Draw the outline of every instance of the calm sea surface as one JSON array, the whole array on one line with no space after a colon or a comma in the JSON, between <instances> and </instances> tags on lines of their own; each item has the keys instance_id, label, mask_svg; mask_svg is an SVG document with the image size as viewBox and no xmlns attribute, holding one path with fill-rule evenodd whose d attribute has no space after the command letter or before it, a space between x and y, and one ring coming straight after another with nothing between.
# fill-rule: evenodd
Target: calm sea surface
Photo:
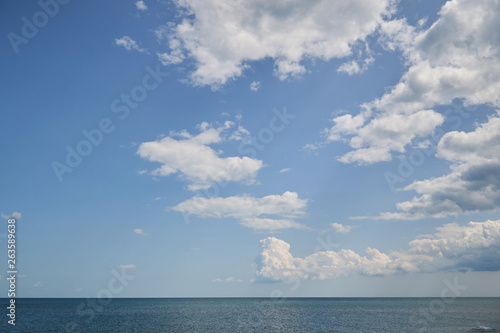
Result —
<instances>
[{"instance_id":1,"label":"calm sea surface","mask_svg":"<svg viewBox=\"0 0 500 333\"><path fill-rule=\"evenodd\" d=\"M12 326L7 323L7 299L1 299L3 313L0 328L0 332L24 332L28 333L47 332L307 332L500 332L500 298L461 298L445 300L430 298L294 298L280 299L258 298L224 298L144 299L96 299L16 299L16 326Z\"/></svg>"}]
</instances>

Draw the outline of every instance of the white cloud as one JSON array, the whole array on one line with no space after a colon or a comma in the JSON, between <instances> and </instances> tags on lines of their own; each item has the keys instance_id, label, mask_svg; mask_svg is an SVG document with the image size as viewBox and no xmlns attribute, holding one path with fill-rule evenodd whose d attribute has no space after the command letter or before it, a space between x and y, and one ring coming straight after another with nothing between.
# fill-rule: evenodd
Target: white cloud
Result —
<instances>
[{"instance_id":1,"label":"white cloud","mask_svg":"<svg viewBox=\"0 0 500 333\"><path fill-rule=\"evenodd\" d=\"M134 229L133 231L134 233L139 235L146 236L149 234L145 233L143 229Z\"/></svg>"},{"instance_id":2,"label":"white cloud","mask_svg":"<svg viewBox=\"0 0 500 333\"><path fill-rule=\"evenodd\" d=\"M129 36L123 36L123 37L119 39L115 39L115 44L118 46L123 46L126 50L130 51L131 50L135 50L139 52L147 52L147 50L140 47L138 43L130 38Z\"/></svg>"},{"instance_id":3,"label":"white cloud","mask_svg":"<svg viewBox=\"0 0 500 333\"><path fill-rule=\"evenodd\" d=\"M360 74L367 70L369 65L374 61L374 58L370 57L361 62L361 67L360 65L360 61L352 60L350 62L346 62L341 65L337 70L337 72L344 72L348 74L349 76L357 74Z\"/></svg>"},{"instance_id":4,"label":"white cloud","mask_svg":"<svg viewBox=\"0 0 500 333\"><path fill-rule=\"evenodd\" d=\"M257 81L253 81L250 85L250 90L255 91L253 92L257 92L261 87L261 82Z\"/></svg>"},{"instance_id":5,"label":"white cloud","mask_svg":"<svg viewBox=\"0 0 500 333\"><path fill-rule=\"evenodd\" d=\"M240 279L236 279L233 277L228 277L224 279L218 278L215 279L211 282L218 283L233 283L231 282L241 283L244 281Z\"/></svg>"},{"instance_id":6,"label":"white cloud","mask_svg":"<svg viewBox=\"0 0 500 333\"><path fill-rule=\"evenodd\" d=\"M290 168L284 168L280 170L279 169L279 173L285 173L290 171L292 169Z\"/></svg>"},{"instance_id":7,"label":"white cloud","mask_svg":"<svg viewBox=\"0 0 500 333\"><path fill-rule=\"evenodd\" d=\"M365 257L351 250L344 249L337 251L320 251L303 258L295 258L290 252L290 245L282 240L272 237L261 240L262 250L256 259L258 279L276 281L294 279L327 279L342 276L360 275L373 276L381 276L407 272L456 271L500 271L500 220L496 221L472 222L463 227L453 223L437 228L438 232L433 235L424 235L410 242L408 251L391 251L387 254L373 248L367 248Z\"/></svg>"},{"instance_id":8,"label":"white cloud","mask_svg":"<svg viewBox=\"0 0 500 333\"><path fill-rule=\"evenodd\" d=\"M177 173L184 179L189 182L188 189L193 190L207 189L217 182L244 182L248 184L254 183L256 174L263 166L263 161L246 157L220 157L221 153L214 150L210 145L221 143L228 140L241 140L249 132L240 126L228 134L228 130L236 126L232 121L226 121L222 127L214 128L206 122L199 125L200 133L196 135L192 135L185 131L178 133L173 133L169 136L155 141L142 143L137 152L141 157L153 162L158 162L163 165L151 173L157 176L166 176Z\"/></svg>"},{"instance_id":9,"label":"white cloud","mask_svg":"<svg viewBox=\"0 0 500 333\"><path fill-rule=\"evenodd\" d=\"M409 201L398 203L397 207L400 212L394 213L383 213L377 218L390 219L418 219L428 217L440 218L450 215L457 215L483 211L492 211L500 208L500 115L489 118L487 122L478 126L475 130L467 133L455 131L444 134L437 147L437 156L453 162L450 173L443 176L414 182L403 189L409 191L415 191L421 196L415 197Z\"/></svg>"},{"instance_id":10,"label":"white cloud","mask_svg":"<svg viewBox=\"0 0 500 333\"><path fill-rule=\"evenodd\" d=\"M340 223L331 223L331 226L335 232L340 233L348 233L352 230L353 226L338 224Z\"/></svg>"},{"instance_id":11,"label":"white cloud","mask_svg":"<svg viewBox=\"0 0 500 333\"><path fill-rule=\"evenodd\" d=\"M363 105L362 110L357 116L344 115L333 119L335 124L328 132L328 139L333 140L347 139L353 150L339 159L343 162L364 164L390 160L393 152L404 152L406 146L416 138L428 136L434 128L442 124L444 118L431 108L440 105L447 105L457 98L463 100L465 105L489 103L500 106L500 40L496 31L500 31L500 3L495 1L485 2L458 0L450 0L441 9L439 19L427 30L417 31L403 20L384 22L380 30L380 43L389 50L401 49L408 63L409 67L398 83L388 92L381 97Z\"/></svg>"},{"instance_id":12,"label":"white cloud","mask_svg":"<svg viewBox=\"0 0 500 333\"><path fill-rule=\"evenodd\" d=\"M270 58L275 60L275 75L281 79L304 74L307 70L303 60L312 59L327 60L350 55L352 46L374 32L377 28L390 13L393 4L393 0L354 0L347 2L339 0L320 0L316 1L302 0L279 1L247 0L235 2L231 0L185 0L176 2L178 6L185 10L185 17L179 25L170 25L169 40L178 40L178 44L170 48L173 53L179 51L195 60L196 68L190 77L195 85L211 85L215 87L241 75L245 69L250 67L249 62Z\"/></svg>"},{"instance_id":13,"label":"white cloud","mask_svg":"<svg viewBox=\"0 0 500 333\"><path fill-rule=\"evenodd\" d=\"M10 219L14 219L17 220L21 218L21 213L17 212L13 212L12 214L8 215L1 214L2 218L6 219L6 220Z\"/></svg>"},{"instance_id":14,"label":"white cloud","mask_svg":"<svg viewBox=\"0 0 500 333\"><path fill-rule=\"evenodd\" d=\"M116 266L119 268L126 269L133 269L137 267L133 264L123 264L121 265Z\"/></svg>"},{"instance_id":15,"label":"white cloud","mask_svg":"<svg viewBox=\"0 0 500 333\"><path fill-rule=\"evenodd\" d=\"M180 203L171 209L176 211L199 216L203 218L232 218L239 219L241 224L255 230L277 230L287 228L292 228L301 229L306 227L290 219L304 217L307 204L307 200L300 199L296 192L286 192L281 195L269 195L261 198L257 198L246 195L221 198L223 197L205 198L197 196Z\"/></svg>"},{"instance_id":16,"label":"white cloud","mask_svg":"<svg viewBox=\"0 0 500 333\"><path fill-rule=\"evenodd\" d=\"M148 9L148 8L144 1L142 0L138 0L140 1L136 1L135 4L138 10L145 11Z\"/></svg>"}]
</instances>

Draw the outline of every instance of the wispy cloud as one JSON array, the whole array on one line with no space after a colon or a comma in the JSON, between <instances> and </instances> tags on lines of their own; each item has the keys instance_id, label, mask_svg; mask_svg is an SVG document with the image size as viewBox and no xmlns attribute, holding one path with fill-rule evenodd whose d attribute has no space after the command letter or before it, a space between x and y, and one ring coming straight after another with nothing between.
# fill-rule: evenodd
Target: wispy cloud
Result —
<instances>
[{"instance_id":1,"label":"wispy cloud","mask_svg":"<svg viewBox=\"0 0 500 333\"><path fill-rule=\"evenodd\" d=\"M253 81L250 85L250 90L256 92L261 88L261 82L257 81Z\"/></svg>"},{"instance_id":2,"label":"wispy cloud","mask_svg":"<svg viewBox=\"0 0 500 333\"><path fill-rule=\"evenodd\" d=\"M340 223L331 223L331 226L333 230L337 233L348 233L352 230L353 226L338 224Z\"/></svg>"},{"instance_id":3,"label":"wispy cloud","mask_svg":"<svg viewBox=\"0 0 500 333\"><path fill-rule=\"evenodd\" d=\"M137 42L132 39L128 36L123 36L122 38L116 39L115 38L115 43L117 46L121 46L128 50L128 51L135 50L139 52L147 52L147 49L141 48Z\"/></svg>"},{"instance_id":4,"label":"wispy cloud","mask_svg":"<svg viewBox=\"0 0 500 333\"><path fill-rule=\"evenodd\" d=\"M244 281L240 279L236 279L233 277L226 277L228 278L220 279L222 278L217 278L213 280L212 281L212 282L217 283L241 283Z\"/></svg>"},{"instance_id":5,"label":"wispy cloud","mask_svg":"<svg viewBox=\"0 0 500 333\"><path fill-rule=\"evenodd\" d=\"M145 233L143 229L134 229L134 231L133 229L134 233L139 235L146 236L149 234Z\"/></svg>"}]
</instances>

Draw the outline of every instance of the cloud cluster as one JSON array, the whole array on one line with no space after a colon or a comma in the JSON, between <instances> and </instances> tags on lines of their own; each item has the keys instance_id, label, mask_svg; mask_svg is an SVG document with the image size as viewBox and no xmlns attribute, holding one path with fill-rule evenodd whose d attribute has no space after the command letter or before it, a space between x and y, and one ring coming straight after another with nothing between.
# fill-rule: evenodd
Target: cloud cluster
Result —
<instances>
[{"instance_id":1,"label":"cloud cluster","mask_svg":"<svg viewBox=\"0 0 500 333\"><path fill-rule=\"evenodd\" d=\"M342 276L360 275L371 276L381 276L399 273L424 271L425 272L444 270L455 271L500 271L500 220L495 221L471 222L464 227L453 223L437 228L438 232L433 235L424 235L410 242L408 251L392 251L387 254L373 248L367 248L365 257L351 250L327 251L316 252L304 258L295 258L290 252L290 245L282 240L272 237L261 240L262 250L256 259L257 269L256 275L259 281L279 281L299 278L304 279L327 279Z\"/></svg>"},{"instance_id":2,"label":"cloud cluster","mask_svg":"<svg viewBox=\"0 0 500 333\"><path fill-rule=\"evenodd\" d=\"M189 57L195 60L196 68L190 77L195 85L210 85L215 87L241 75L251 62L268 58L274 59L275 75L282 79L303 74L307 71L303 61L310 59L326 60L349 56L353 45L371 35L383 21L392 12L394 0L352 0L348 2L340 0L293 0L283 1L245 0L241 1L223 0L176 0L177 6L183 10L185 15L181 23L167 25L167 35L170 51L167 55L175 54Z\"/></svg>"},{"instance_id":3,"label":"cloud cluster","mask_svg":"<svg viewBox=\"0 0 500 333\"><path fill-rule=\"evenodd\" d=\"M140 145L137 152L141 157L150 161L162 163L161 167L150 173L157 176L166 176L178 173L185 180L189 182L188 189L193 191L210 188L216 182L244 182L248 184L254 183L256 174L263 166L263 161L246 157L220 157L221 153L213 149L210 145L221 143L228 140L242 140L249 132L240 126L235 129L235 123L227 120L222 127L215 128L206 123L199 124L200 134L192 135L185 131L179 132L155 141L145 142Z\"/></svg>"},{"instance_id":4,"label":"cloud cluster","mask_svg":"<svg viewBox=\"0 0 500 333\"><path fill-rule=\"evenodd\" d=\"M340 158L341 162L366 164L390 160L393 152L404 152L407 145L427 136L438 126L443 123L444 117L431 109L438 105L448 105L455 99L460 99L467 105L489 103L496 106L500 106L500 5L499 1L475 2L463 0L450 0L442 7L439 18L429 29L421 31L409 26L403 19L382 23L380 30L380 43L388 50L400 49L406 58L409 67L398 83L388 92L381 97L363 105L360 113L355 116L347 115L333 118L334 125L327 131L328 141L346 139L353 150Z\"/></svg>"},{"instance_id":5,"label":"cloud cluster","mask_svg":"<svg viewBox=\"0 0 500 333\"><path fill-rule=\"evenodd\" d=\"M206 198L197 196L176 205L172 210L192 215L196 215L205 218L234 218L239 220L241 225L260 231L266 230L270 231L288 228L293 228L300 229L306 227L292 219L304 216L307 204L307 200L299 198L296 192L286 192L281 195L270 195L260 198L252 197L247 195L227 197L226 198L220 197Z\"/></svg>"},{"instance_id":6,"label":"cloud cluster","mask_svg":"<svg viewBox=\"0 0 500 333\"><path fill-rule=\"evenodd\" d=\"M415 191L420 195L409 201L398 203L397 207L400 212L394 213L382 213L379 218L390 219L418 219L428 217L440 218L450 215L458 215L482 211L492 211L500 208L500 114L489 118L487 122L478 126L474 131L468 132L455 131L446 133L441 139L437 147L437 156L453 163L449 174L443 176L421 181L416 181L403 189Z\"/></svg>"}]
</instances>

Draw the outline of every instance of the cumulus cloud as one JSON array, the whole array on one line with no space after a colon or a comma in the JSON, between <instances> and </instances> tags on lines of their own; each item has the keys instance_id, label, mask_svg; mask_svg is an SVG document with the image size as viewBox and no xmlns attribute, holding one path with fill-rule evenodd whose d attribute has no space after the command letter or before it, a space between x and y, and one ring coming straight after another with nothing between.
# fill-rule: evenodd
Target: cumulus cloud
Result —
<instances>
[{"instance_id":1,"label":"cumulus cloud","mask_svg":"<svg viewBox=\"0 0 500 333\"><path fill-rule=\"evenodd\" d=\"M350 56L352 46L374 32L377 28L392 12L394 0L353 0L348 2L337 0L322 0L258 1L204 0L184 0L175 2L186 13L179 24L169 24L168 40L176 43L169 45L171 51L188 56L196 61L196 68L191 75L192 82L197 85L210 85L215 87L241 75L245 69L250 67L249 62L270 58L274 59L275 75L283 80L306 73L304 61L310 59L326 60Z\"/></svg>"},{"instance_id":2,"label":"cumulus cloud","mask_svg":"<svg viewBox=\"0 0 500 333\"><path fill-rule=\"evenodd\" d=\"M287 228L293 228L300 229L306 227L292 219L304 217L307 204L307 200L299 198L297 193L293 192L286 192L281 195L270 195L260 198L253 197L246 195L227 197L226 198L220 197L207 198L196 196L181 203L172 208L175 211L199 216L203 218L234 218L239 220L242 225L259 231L268 230L277 230Z\"/></svg>"},{"instance_id":3,"label":"cumulus cloud","mask_svg":"<svg viewBox=\"0 0 500 333\"><path fill-rule=\"evenodd\" d=\"M142 11L146 11L148 8L144 1L142 0L138 0L140 1L136 1L135 4L137 9Z\"/></svg>"},{"instance_id":4,"label":"cumulus cloud","mask_svg":"<svg viewBox=\"0 0 500 333\"><path fill-rule=\"evenodd\" d=\"M421 138L430 135L435 128L443 123L443 117L432 109L434 106L451 104L454 99L460 99L467 105L489 103L496 106L500 106L500 37L500 5L499 1L481 2L473 2L462 0L450 0L442 7L438 20L427 30L418 31L403 20L383 22L380 29L380 43L388 50L401 49L408 64L408 69L397 84L383 96L363 105L360 113L356 116L344 115L333 119L334 124L327 132L328 141L345 139L354 150L339 158L342 162L365 164L390 160L393 152L404 152L406 146Z\"/></svg>"},{"instance_id":5,"label":"cumulus cloud","mask_svg":"<svg viewBox=\"0 0 500 333\"><path fill-rule=\"evenodd\" d=\"M352 230L353 226L338 224L340 223L331 223L331 226L334 231L338 233L348 233Z\"/></svg>"},{"instance_id":6,"label":"cumulus cloud","mask_svg":"<svg viewBox=\"0 0 500 333\"><path fill-rule=\"evenodd\" d=\"M415 272L448 271L500 271L500 220L495 221L471 222L465 226L460 226L454 223L438 228L434 235L423 235L409 243L409 248L405 251L391 251L387 253L383 253L376 249L368 247L365 251L367 255L361 255L351 250L344 249L337 251L322 251L314 253L304 258L293 257L290 251L290 245L282 240L272 237L261 240L262 250L256 259L257 269L257 281L278 281L294 279L328 279L343 276L359 275L372 276L382 276L400 273Z\"/></svg>"},{"instance_id":7,"label":"cumulus cloud","mask_svg":"<svg viewBox=\"0 0 500 333\"><path fill-rule=\"evenodd\" d=\"M415 181L403 189L407 191L414 191L420 194L411 200L396 204L399 212L391 213L383 213L377 218L390 219L418 219L428 217L440 218L450 215L458 215L483 211L492 211L500 208L500 117L498 114L489 118L487 122L478 126L474 131L468 132L451 131L442 136L437 147L437 156L453 163L449 174L443 176L420 181Z\"/></svg>"},{"instance_id":8,"label":"cumulus cloud","mask_svg":"<svg viewBox=\"0 0 500 333\"><path fill-rule=\"evenodd\" d=\"M233 277L228 277L224 279L218 278L217 278L211 281L213 282L216 283L234 283L232 282L241 283L244 281L240 279L236 279Z\"/></svg>"},{"instance_id":9,"label":"cumulus cloud","mask_svg":"<svg viewBox=\"0 0 500 333\"><path fill-rule=\"evenodd\" d=\"M210 145L221 143L228 140L243 140L250 133L240 126L235 129L235 123L227 120L222 127L215 128L204 122L198 126L200 133L196 135L192 135L186 131L182 131L152 142L145 142L140 145L137 152L141 157L150 161L162 163L161 167L150 173L156 176L167 176L178 173L180 177L190 183L187 188L192 191L210 188L215 182L243 182L249 184L254 183L256 174L263 166L263 161L246 157L221 157L221 152L214 150Z\"/></svg>"},{"instance_id":10,"label":"cumulus cloud","mask_svg":"<svg viewBox=\"0 0 500 333\"><path fill-rule=\"evenodd\" d=\"M139 52L147 52L147 50L143 48L140 47L139 44L128 36L123 36L122 38L116 39L115 38L115 43L117 46L121 46L125 48L125 49L129 51L131 50L135 50Z\"/></svg>"}]
</instances>

